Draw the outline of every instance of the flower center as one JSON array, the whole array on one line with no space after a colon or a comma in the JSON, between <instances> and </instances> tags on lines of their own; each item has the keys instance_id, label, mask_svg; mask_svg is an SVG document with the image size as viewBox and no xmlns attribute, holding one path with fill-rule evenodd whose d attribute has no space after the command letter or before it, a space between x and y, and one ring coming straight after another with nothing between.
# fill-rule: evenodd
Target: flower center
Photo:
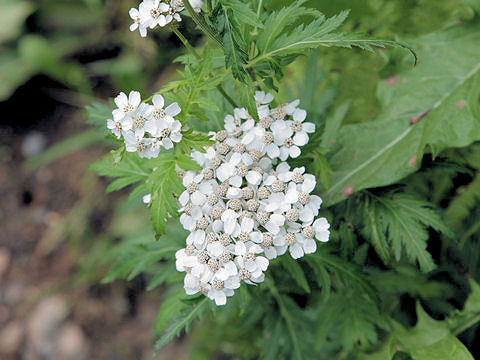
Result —
<instances>
[{"instance_id":1,"label":"flower center","mask_svg":"<svg viewBox=\"0 0 480 360\"><path fill-rule=\"evenodd\" d=\"M163 109L155 108L155 110L153 112L153 116L156 120L161 119L165 117L166 113Z\"/></svg>"},{"instance_id":2,"label":"flower center","mask_svg":"<svg viewBox=\"0 0 480 360\"><path fill-rule=\"evenodd\" d=\"M297 132L303 131L302 130L302 123L299 121L293 121L293 123L291 125L292 130L296 131Z\"/></svg>"},{"instance_id":3,"label":"flower center","mask_svg":"<svg viewBox=\"0 0 480 360\"><path fill-rule=\"evenodd\" d=\"M250 273L245 269L240 269L238 274L239 274L240 279L245 280L249 280L250 278Z\"/></svg>"},{"instance_id":4,"label":"flower center","mask_svg":"<svg viewBox=\"0 0 480 360\"><path fill-rule=\"evenodd\" d=\"M273 238L270 234L264 233L263 236L263 240L262 245L265 247L269 247L273 245Z\"/></svg>"},{"instance_id":5,"label":"flower center","mask_svg":"<svg viewBox=\"0 0 480 360\"><path fill-rule=\"evenodd\" d=\"M299 217L299 214L297 210L295 209L291 209L286 212L285 216L288 221L293 222L297 221Z\"/></svg>"},{"instance_id":6,"label":"flower center","mask_svg":"<svg viewBox=\"0 0 480 360\"><path fill-rule=\"evenodd\" d=\"M133 111L133 107L129 104L128 103L125 107L124 105L123 112L125 113L129 113L127 112Z\"/></svg>"},{"instance_id":7,"label":"flower center","mask_svg":"<svg viewBox=\"0 0 480 360\"><path fill-rule=\"evenodd\" d=\"M208 262L209 258L208 253L204 250L202 250L202 251L198 253L197 258L198 262L202 264L206 264Z\"/></svg>"},{"instance_id":8,"label":"flower center","mask_svg":"<svg viewBox=\"0 0 480 360\"><path fill-rule=\"evenodd\" d=\"M150 14L153 17L151 18L157 19L161 14L162 13L160 9L157 7L158 8L151 9Z\"/></svg>"},{"instance_id":9,"label":"flower center","mask_svg":"<svg viewBox=\"0 0 480 360\"><path fill-rule=\"evenodd\" d=\"M270 192L267 188L262 186L258 190L258 195L260 199L265 199L269 197L270 196Z\"/></svg>"},{"instance_id":10,"label":"flower center","mask_svg":"<svg viewBox=\"0 0 480 360\"><path fill-rule=\"evenodd\" d=\"M250 239L250 235L248 233L242 232L244 233L240 233L238 237L238 241L245 242L246 242Z\"/></svg>"},{"instance_id":11,"label":"flower center","mask_svg":"<svg viewBox=\"0 0 480 360\"><path fill-rule=\"evenodd\" d=\"M231 244L231 239L229 235L224 233L219 236L219 240L223 246L227 246Z\"/></svg>"},{"instance_id":12,"label":"flower center","mask_svg":"<svg viewBox=\"0 0 480 360\"><path fill-rule=\"evenodd\" d=\"M308 226L302 229L302 235L308 238L313 238L314 234L314 230L312 226Z\"/></svg>"},{"instance_id":13,"label":"flower center","mask_svg":"<svg viewBox=\"0 0 480 360\"><path fill-rule=\"evenodd\" d=\"M296 235L293 233L289 233L285 236L285 240L288 245L292 245L296 243Z\"/></svg>"},{"instance_id":14,"label":"flower center","mask_svg":"<svg viewBox=\"0 0 480 360\"><path fill-rule=\"evenodd\" d=\"M263 224L267 223L270 217L269 213L265 211L262 210L257 212L257 219L259 222L259 223Z\"/></svg>"},{"instance_id":15,"label":"flower center","mask_svg":"<svg viewBox=\"0 0 480 360\"><path fill-rule=\"evenodd\" d=\"M136 148L137 152L144 152L146 150L146 146L144 142L139 142L138 144L137 142Z\"/></svg>"},{"instance_id":16,"label":"flower center","mask_svg":"<svg viewBox=\"0 0 480 360\"><path fill-rule=\"evenodd\" d=\"M289 148L293 146L294 144L292 138L287 138L284 143L285 147Z\"/></svg>"},{"instance_id":17,"label":"flower center","mask_svg":"<svg viewBox=\"0 0 480 360\"><path fill-rule=\"evenodd\" d=\"M270 117L265 117L261 119L260 120L259 124L264 128L266 129L270 127L273 121L272 120Z\"/></svg>"},{"instance_id":18,"label":"flower center","mask_svg":"<svg viewBox=\"0 0 480 360\"><path fill-rule=\"evenodd\" d=\"M235 211L238 211L242 209L242 205L240 200L238 199L231 199L228 204L229 208Z\"/></svg>"},{"instance_id":19,"label":"flower center","mask_svg":"<svg viewBox=\"0 0 480 360\"><path fill-rule=\"evenodd\" d=\"M226 155L230 150L230 148L227 144L223 143L219 143L218 145L217 143L217 149L218 153L222 155Z\"/></svg>"},{"instance_id":20,"label":"flower center","mask_svg":"<svg viewBox=\"0 0 480 360\"><path fill-rule=\"evenodd\" d=\"M256 257L255 254L249 252L245 254L244 259L245 262L249 262L254 261Z\"/></svg>"},{"instance_id":21,"label":"flower center","mask_svg":"<svg viewBox=\"0 0 480 360\"><path fill-rule=\"evenodd\" d=\"M218 260L212 258L208 260L208 266L211 271L216 272L219 268L219 264Z\"/></svg>"},{"instance_id":22,"label":"flower center","mask_svg":"<svg viewBox=\"0 0 480 360\"><path fill-rule=\"evenodd\" d=\"M303 183L304 179L303 175L298 173L294 173L292 177L292 181L296 183L296 184L300 184Z\"/></svg>"},{"instance_id":23,"label":"flower center","mask_svg":"<svg viewBox=\"0 0 480 360\"><path fill-rule=\"evenodd\" d=\"M197 221L197 227L202 230L204 230L208 227L209 223L207 219L204 217L203 217Z\"/></svg>"},{"instance_id":24,"label":"flower center","mask_svg":"<svg viewBox=\"0 0 480 360\"><path fill-rule=\"evenodd\" d=\"M216 136L216 140L220 142L224 141L227 137L228 135L226 130L222 130L218 132L217 131L215 138Z\"/></svg>"},{"instance_id":25,"label":"flower center","mask_svg":"<svg viewBox=\"0 0 480 360\"><path fill-rule=\"evenodd\" d=\"M255 199L252 199L247 201L247 208L249 211L256 212L258 209L260 205L259 201Z\"/></svg>"},{"instance_id":26,"label":"flower center","mask_svg":"<svg viewBox=\"0 0 480 360\"><path fill-rule=\"evenodd\" d=\"M160 136L162 138L166 138L170 136L171 132L171 130L167 128L166 128L161 131Z\"/></svg>"},{"instance_id":27,"label":"flower center","mask_svg":"<svg viewBox=\"0 0 480 360\"><path fill-rule=\"evenodd\" d=\"M270 132L266 132L264 136L263 141L265 144L269 144L273 143L274 139L274 137L272 133Z\"/></svg>"},{"instance_id":28,"label":"flower center","mask_svg":"<svg viewBox=\"0 0 480 360\"><path fill-rule=\"evenodd\" d=\"M283 182L279 180L275 180L272 185L272 190L275 192L281 192L285 190L286 184Z\"/></svg>"},{"instance_id":29,"label":"flower center","mask_svg":"<svg viewBox=\"0 0 480 360\"><path fill-rule=\"evenodd\" d=\"M193 208L193 205L194 204L190 203L186 205L184 209L184 213L189 216L191 216Z\"/></svg>"},{"instance_id":30,"label":"flower center","mask_svg":"<svg viewBox=\"0 0 480 360\"><path fill-rule=\"evenodd\" d=\"M216 220L220 219L224 211L223 210L221 207L214 207L211 211L211 213L210 214L213 219Z\"/></svg>"},{"instance_id":31,"label":"flower center","mask_svg":"<svg viewBox=\"0 0 480 360\"><path fill-rule=\"evenodd\" d=\"M189 194L193 194L194 192L199 190L199 185L197 183L193 182L189 184L186 189Z\"/></svg>"},{"instance_id":32,"label":"flower center","mask_svg":"<svg viewBox=\"0 0 480 360\"><path fill-rule=\"evenodd\" d=\"M306 193L300 193L299 196L299 201L302 205L306 205L310 200L310 195Z\"/></svg>"},{"instance_id":33,"label":"flower center","mask_svg":"<svg viewBox=\"0 0 480 360\"><path fill-rule=\"evenodd\" d=\"M136 128L142 128L144 125L146 120L143 116L139 116L134 119L133 126Z\"/></svg>"},{"instance_id":34,"label":"flower center","mask_svg":"<svg viewBox=\"0 0 480 360\"><path fill-rule=\"evenodd\" d=\"M223 289L224 287L224 282L217 279L213 279L215 280L212 280L212 285L214 289L219 290Z\"/></svg>"}]
</instances>

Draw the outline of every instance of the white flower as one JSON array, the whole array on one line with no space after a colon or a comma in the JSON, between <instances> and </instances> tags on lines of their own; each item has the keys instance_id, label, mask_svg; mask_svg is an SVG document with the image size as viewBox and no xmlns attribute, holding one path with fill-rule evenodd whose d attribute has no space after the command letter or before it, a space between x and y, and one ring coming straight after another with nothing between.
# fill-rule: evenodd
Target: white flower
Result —
<instances>
[{"instance_id":1,"label":"white flower","mask_svg":"<svg viewBox=\"0 0 480 360\"><path fill-rule=\"evenodd\" d=\"M114 100L115 104L117 105L118 109L114 109L112 113L114 120L118 121L123 119L127 115L129 115L135 111L140 104L141 100L140 92L135 91L131 91L128 97L125 93L121 92Z\"/></svg>"},{"instance_id":2,"label":"white flower","mask_svg":"<svg viewBox=\"0 0 480 360\"><path fill-rule=\"evenodd\" d=\"M180 121L176 120L172 122L165 121L160 124L158 130L157 134L161 139L162 145L166 148L164 149L169 149L173 148L173 142L177 143L181 141L182 139L181 129L181 125Z\"/></svg>"},{"instance_id":3,"label":"white flower","mask_svg":"<svg viewBox=\"0 0 480 360\"><path fill-rule=\"evenodd\" d=\"M153 109L152 115L154 120L164 120L168 122L174 122L174 116L178 115L182 111L177 102L171 104L164 109L164 105L165 103L164 99L162 95L157 94L152 97Z\"/></svg>"},{"instance_id":4,"label":"white flower","mask_svg":"<svg viewBox=\"0 0 480 360\"><path fill-rule=\"evenodd\" d=\"M200 175L195 175L194 172L189 171L185 175L182 181L186 189L179 197L179 201L182 206L185 206L190 200L193 205L204 205L207 200L207 196L213 192L213 187L211 182L202 182L204 176Z\"/></svg>"},{"instance_id":5,"label":"white flower","mask_svg":"<svg viewBox=\"0 0 480 360\"><path fill-rule=\"evenodd\" d=\"M261 91L256 91L254 96L257 106L264 105L271 103L273 101L274 97L273 95L269 93L267 95L265 92Z\"/></svg>"},{"instance_id":6,"label":"white flower","mask_svg":"<svg viewBox=\"0 0 480 360\"><path fill-rule=\"evenodd\" d=\"M330 226L326 218L322 218L315 220L315 221L312 226L315 232L315 236L319 241L323 242L327 242L329 239L330 231L329 233L329 228Z\"/></svg>"},{"instance_id":7,"label":"white flower","mask_svg":"<svg viewBox=\"0 0 480 360\"><path fill-rule=\"evenodd\" d=\"M145 103L141 103L134 112L133 112L128 116L131 120L131 127L135 134L136 138L143 138L145 134L145 126L153 110L152 106ZM125 130L130 130L129 128Z\"/></svg>"},{"instance_id":8,"label":"white flower","mask_svg":"<svg viewBox=\"0 0 480 360\"><path fill-rule=\"evenodd\" d=\"M122 122L117 120L108 119L107 122L107 128L112 131L113 134L119 139L122 135Z\"/></svg>"},{"instance_id":9,"label":"white flower","mask_svg":"<svg viewBox=\"0 0 480 360\"><path fill-rule=\"evenodd\" d=\"M162 27L167 24L165 13L169 12L169 6L159 0L144 0L140 5L139 9L141 20L141 22L145 24L145 27L148 27L152 29L156 27L157 25Z\"/></svg>"},{"instance_id":10,"label":"white flower","mask_svg":"<svg viewBox=\"0 0 480 360\"><path fill-rule=\"evenodd\" d=\"M179 16L179 12L184 10L184 6L183 1L179 0L171 0L170 4L170 8L168 13L166 16L166 20L167 24L171 22L174 19L179 22L183 21L182 20L180 14Z\"/></svg>"},{"instance_id":11,"label":"white flower","mask_svg":"<svg viewBox=\"0 0 480 360\"><path fill-rule=\"evenodd\" d=\"M139 29L140 34L142 37L146 37L147 33L147 28L142 21L141 16L141 15L138 9L134 8L130 9L129 14L131 18L131 19L135 21L129 27L130 31L134 31L138 29Z\"/></svg>"},{"instance_id":12,"label":"white flower","mask_svg":"<svg viewBox=\"0 0 480 360\"><path fill-rule=\"evenodd\" d=\"M201 0L189 0L190 5L191 5L195 12L197 12L197 13L201 11L201 7L203 6L203 1Z\"/></svg>"},{"instance_id":13,"label":"white flower","mask_svg":"<svg viewBox=\"0 0 480 360\"><path fill-rule=\"evenodd\" d=\"M151 194L147 194L143 196L142 199L142 200L144 204L149 204L151 202L151 198L152 198Z\"/></svg>"},{"instance_id":14,"label":"white flower","mask_svg":"<svg viewBox=\"0 0 480 360\"><path fill-rule=\"evenodd\" d=\"M223 305L242 281L251 285L263 282L270 260L282 255L288 250L291 256L296 259L317 250L316 239L327 242L329 235L327 219L315 219L319 212L321 198L313 194L317 180L302 167L291 170L286 160L300 155L300 147L308 142L308 134L315 129L303 122L306 118L306 112L298 108L299 100L269 110L269 104L274 97L257 91L255 99L262 118L257 124L245 109L235 109L233 115L225 116L225 130L210 134L217 144L205 148L205 154L193 150L192 157L203 169L198 172L187 172L182 179L187 189L179 198L182 225L191 232L186 241L191 253L179 257L178 264L180 271L187 271L184 284L186 293L203 292L218 305ZM163 98L157 103L163 109Z\"/></svg>"},{"instance_id":15,"label":"white flower","mask_svg":"<svg viewBox=\"0 0 480 360\"><path fill-rule=\"evenodd\" d=\"M155 157L155 155L151 148L152 139L146 138L137 138L133 132L130 131L126 132L122 132L125 140L125 144L127 152L137 152L141 158L150 158Z\"/></svg>"},{"instance_id":16,"label":"white flower","mask_svg":"<svg viewBox=\"0 0 480 360\"><path fill-rule=\"evenodd\" d=\"M226 305L226 298L229 296L233 296L235 288L236 290L240 285L240 280L238 276L232 276L224 281L214 278L211 282L210 286L209 286L207 295L210 299L214 300L217 306Z\"/></svg>"},{"instance_id":17,"label":"white flower","mask_svg":"<svg viewBox=\"0 0 480 360\"><path fill-rule=\"evenodd\" d=\"M309 139L308 133L315 133L315 124L308 122L303 122L305 119L307 114L305 110L296 108L293 114L293 120L286 121L287 125L296 133L293 137L293 141L295 145L302 146L308 143Z\"/></svg>"}]
</instances>

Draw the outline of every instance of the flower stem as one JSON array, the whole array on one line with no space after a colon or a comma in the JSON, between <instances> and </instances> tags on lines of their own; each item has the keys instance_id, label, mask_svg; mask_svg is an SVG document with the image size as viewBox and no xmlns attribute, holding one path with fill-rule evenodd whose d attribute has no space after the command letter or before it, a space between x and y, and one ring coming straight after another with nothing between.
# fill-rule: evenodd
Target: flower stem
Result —
<instances>
[{"instance_id":1,"label":"flower stem","mask_svg":"<svg viewBox=\"0 0 480 360\"><path fill-rule=\"evenodd\" d=\"M194 55L196 59L201 60L201 56L197 51L189 42L180 31L176 27L172 27L173 32L174 32L187 49ZM238 107L238 106L235 102L226 92L220 84L216 86L217 89L224 98L234 107Z\"/></svg>"}]
</instances>

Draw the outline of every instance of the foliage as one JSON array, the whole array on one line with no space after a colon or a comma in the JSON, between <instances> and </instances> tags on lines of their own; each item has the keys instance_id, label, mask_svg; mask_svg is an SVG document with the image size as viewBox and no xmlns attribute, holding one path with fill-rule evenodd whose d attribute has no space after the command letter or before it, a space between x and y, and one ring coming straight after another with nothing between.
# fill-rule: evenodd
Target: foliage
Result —
<instances>
[{"instance_id":1,"label":"foliage","mask_svg":"<svg viewBox=\"0 0 480 360\"><path fill-rule=\"evenodd\" d=\"M150 209L152 228L143 221L137 234L119 235L121 241L110 249L112 266L104 281L134 277L141 273L148 277L149 289L165 284L166 295L157 319L156 332L162 338L155 344L156 351L186 328L196 356L207 358L222 353L241 359L473 359L479 323L480 237L480 185L480 118L479 11L474 2L452 0L436 7L429 3L369 0L364 7L353 4L350 19L344 2L261 0L206 0L202 14L186 11L207 39L197 50L182 38L190 53L176 59L184 66L175 79L156 92L180 104L183 141L172 150L162 152L158 158L146 160L119 147L91 167L99 174L114 179L106 191L122 190L130 186L132 201L139 202L139 195L151 194ZM331 241L298 263L287 256L271 261L265 284L241 288L225 307L211 309L203 297L186 297L175 269L175 253L187 236L178 222L177 197L184 189L176 171L200 168L188 155L213 142L207 132L220 129L225 115L235 104L250 109L253 118L258 117L253 97L255 89L279 91L278 99L289 100L295 95L300 98L317 130L299 158L292 161L292 166L304 166L319 179L317 192L324 200L322 211L331 224ZM109 111L105 106L96 104L86 109L89 122L104 130ZM419 13L431 8L440 17L430 24L422 24ZM378 52L374 56L354 51L351 47ZM351 83L362 74L369 84ZM396 34L403 41L383 40ZM414 25L406 29L400 19ZM415 67L415 58L405 47L419 56ZM400 48L377 51L385 46ZM370 34L359 36L353 29ZM408 14L415 14L417 19L408 19Z\"/></svg>"}]
</instances>

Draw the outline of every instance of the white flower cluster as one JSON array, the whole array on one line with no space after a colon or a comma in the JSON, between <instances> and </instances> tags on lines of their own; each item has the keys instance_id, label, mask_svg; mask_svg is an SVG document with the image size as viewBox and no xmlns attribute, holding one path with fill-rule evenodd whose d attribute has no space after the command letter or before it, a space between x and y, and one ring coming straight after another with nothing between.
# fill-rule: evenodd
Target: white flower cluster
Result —
<instances>
[{"instance_id":1,"label":"white flower cluster","mask_svg":"<svg viewBox=\"0 0 480 360\"><path fill-rule=\"evenodd\" d=\"M160 1L162 0L144 0L139 5L138 9L134 8L130 9L129 14L134 22L130 26L130 31L134 31L138 29L142 37L146 37L148 28L153 29L157 26L163 27L170 23L174 20L178 22L183 21L179 13L184 10L184 4L182 0ZM195 11L199 13L203 4L202 0L188 0Z\"/></svg>"},{"instance_id":2,"label":"white flower cluster","mask_svg":"<svg viewBox=\"0 0 480 360\"><path fill-rule=\"evenodd\" d=\"M182 178L186 189L179 198L182 213L180 220L184 228L191 232L186 241L187 247L176 252L176 266L178 271L186 271L184 286L187 294L191 295L202 292L218 305L225 305L227 297L232 296L242 280L249 285L262 282L270 260L288 251L295 260L317 250L316 240L326 242L329 238L329 224L325 218L316 219L322 201L320 197L311 194L316 185L315 176L305 173L304 167L292 169L284 160L300 156L300 147L308 143L310 134L316 130L314 124L305 122L306 111L298 108L299 100L270 109L269 105L274 96L258 91L255 96L260 120L257 124L245 109L234 109L234 115L227 115L225 119L225 130L214 133L216 145L206 148L206 153L194 152L192 156L204 170L200 172L187 171Z\"/></svg>"},{"instance_id":3,"label":"white flower cluster","mask_svg":"<svg viewBox=\"0 0 480 360\"><path fill-rule=\"evenodd\" d=\"M123 136L125 143L127 152L138 152L139 156L143 158L153 158L157 157L162 147L169 149L173 148L173 143L179 143L182 138L180 121L173 118L182 111L176 102L171 104L164 109L164 98L160 95L153 96L152 101L153 105L141 102L140 92L132 91L128 96L122 92L114 100L118 108L112 111L113 119L107 120L107 128L119 139Z\"/></svg>"}]
</instances>

